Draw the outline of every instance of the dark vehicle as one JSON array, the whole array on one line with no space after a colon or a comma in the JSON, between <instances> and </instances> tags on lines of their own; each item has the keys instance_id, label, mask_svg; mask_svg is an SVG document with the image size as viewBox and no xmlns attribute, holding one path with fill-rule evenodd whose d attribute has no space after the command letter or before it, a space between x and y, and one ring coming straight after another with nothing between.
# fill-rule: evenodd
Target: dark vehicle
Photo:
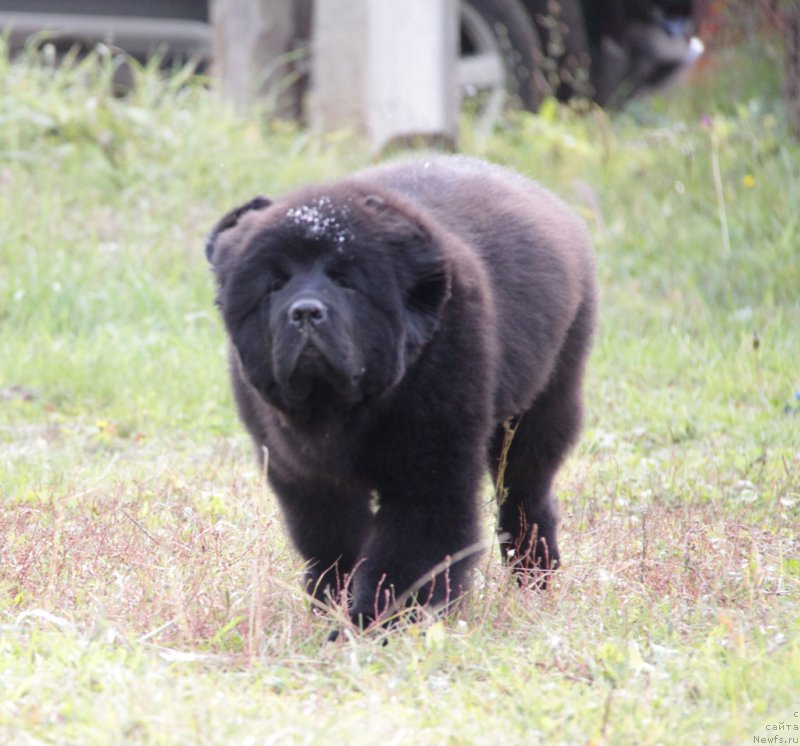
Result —
<instances>
[{"instance_id":1,"label":"dark vehicle","mask_svg":"<svg viewBox=\"0 0 800 746\"><path fill-rule=\"evenodd\" d=\"M461 84L468 93L483 90L491 96L502 90L511 93L525 109L535 110L544 95L553 95L563 102L577 95L607 106L619 105L636 95L666 84L694 62L702 52L703 45L694 35L693 0L461 0Z\"/></svg>"},{"instance_id":2,"label":"dark vehicle","mask_svg":"<svg viewBox=\"0 0 800 746\"><path fill-rule=\"evenodd\" d=\"M208 4L205 0L73 0L0 0L0 28L8 38L12 51L19 51L32 38L38 37L51 43L60 51L65 51L74 46L92 47L100 42L112 45L139 59L144 59L156 53L163 53L175 61L194 59L204 61L210 58L211 44Z\"/></svg>"},{"instance_id":3,"label":"dark vehicle","mask_svg":"<svg viewBox=\"0 0 800 746\"><path fill-rule=\"evenodd\" d=\"M497 111L510 99L526 109L535 110L544 96L550 94L563 101L579 95L605 106L617 106L640 93L664 84L698 58L703 46L693 35L694 24L692 0L460 0L460 57L458 69L459 84L465 97L478 100L483 111ZM139 59L161 52L166 63L194 60L202 67L211 60L211 26L208 2L201 0L0 0L0 27L8 37L13 51L22 47L30 37L42 34L59 49L104 42L119 48ZM309 0L300 0L295 44L308 43L312 19ZM276 57L289 51L276 49Z\"/></svg>"}]
</instances>

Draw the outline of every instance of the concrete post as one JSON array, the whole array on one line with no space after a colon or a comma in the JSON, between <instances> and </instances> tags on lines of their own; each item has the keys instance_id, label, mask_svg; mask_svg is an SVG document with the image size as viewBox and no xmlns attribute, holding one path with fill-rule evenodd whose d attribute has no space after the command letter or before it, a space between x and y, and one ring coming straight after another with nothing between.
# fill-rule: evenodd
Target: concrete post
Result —
<instances>
[{"instance_id":1,"label":"concrete post","mask_svg":"<svg viewBox=\"0 0 800 746\"><path fill-rule=\"evenodd\" d=\"M292 88L292 61L286 57L293 50L297 31L297 3L292 0L210 0L210 14L213 31L213 74L219 81L225 94L234 104L238 111L242 111L255 99L267 100L277 115L296 116L298 112L296 93Z\"/></svg>"},{"instance_id":2,"label":"concrete post","mask_svg":"<svg viewBox=\"0 0 800 746\"><path fill-rule=\"evenodd\" d=\"M362 135L367 135L366 117L367 55L367 36L368 0L315 0L312 33L311 93L309 104L309 112L312 129L322 133L347 129Z\"/></svg>"},{"instance_id":3,"label":"concrete post","mask_svg":"<svg viewBox=\"0 0 800 746\"><path fill-rule=\"evenodd\" d=\"M457 13L455 0L405 0L401 3L384 0L369 0L368 37L368 131L373 147L380 148L392 142L420 138L428 142L455 144L457 129L457 83L456 79L457 41Z\"/></svg>"},{"instance_id":4,"label":"concrete post","mask_svg":"<svg viewBox=\"0 0 800 746\"><path fill-rule=\"evenodd\" d=\"M373 150L377 151L393 143L420 140L427 144L454 144L456 140L458 103L456 76L457 44L457 1L451 0L316 0L314 26L311 121L314 128L322 132L345 128L368 136Z\"/></svg>"}]
</instances>

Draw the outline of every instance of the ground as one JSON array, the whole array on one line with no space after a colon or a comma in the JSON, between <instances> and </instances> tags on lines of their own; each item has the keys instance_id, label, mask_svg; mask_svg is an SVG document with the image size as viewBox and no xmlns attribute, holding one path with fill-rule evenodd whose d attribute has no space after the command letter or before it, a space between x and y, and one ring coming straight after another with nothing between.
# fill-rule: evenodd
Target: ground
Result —
<instances>
[{"instance_id":1,"label":"ground","mask_svg":"<svg viewBox=\"0 0 800 746\"><path fill-rule=\"evenodd\" d=\"M0 65L0 617L0 741L7 743L303 743L458 744L507 743L743 743L772 724L793 725L800 696L800 264L800 145L791 139L772 78L750 85L727 73L751 54L739 49L739 63L705 71L690 90L642 102L612 117L598 111L579 115L547 103L540 116L511 115L493 135L478 137L464 124L463 150L517 168L558 192L587 218L596 243L602 292L600 326L587 380L588 426L556 485L562 502L562 569L544 594L519 591L491 552L479 566L475 594L457 615L392 633L324 642L340 619L311 614L298 581L301 570L234 412L225 372L224 335L213 305L213 283L203 257L203 236L221 212L253 196L347 173L368 163L368 154L344 134L321 142L299 129L254 115L238 120L207 90L179 78L163 84L148 70L126 100L109 95L110 67L54 70L35 62ZM485 484L487 539L493 519L492 485Z\"/></svg>"}]
</instances>

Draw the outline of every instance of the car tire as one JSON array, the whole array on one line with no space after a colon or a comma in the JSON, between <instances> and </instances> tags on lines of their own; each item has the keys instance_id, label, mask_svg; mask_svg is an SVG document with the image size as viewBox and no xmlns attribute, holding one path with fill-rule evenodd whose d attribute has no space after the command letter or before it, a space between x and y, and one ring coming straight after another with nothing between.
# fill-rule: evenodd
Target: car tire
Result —
<instances>
[{"instance_id":1,"label":"car tire","mask_svg":"<svg viewBox=\"0 0 800 746\"><path fill-rule=\"evenodd\" d=\"M533 20L541 43L544 57L540 60L540 70L547 83L548 93L561 101L567 101L573 98L591 99L593 95L590 73L592 63L583 7L580 0L559 0L556 4L546 0L525 0L526 11Z\"/></svg>"},{"instance_id":2,"label":"car tire","mask_svg":"<svg viewBox=\"0 0 800 746\"><path fill-rule=\"evenodd\" d=\"M476 89L484 88L496 97L498 87L502 87L504 94L517 106L534 112L539 106L545 91L544 81L540 73L538 61L541 57L541 47L534 23L519 0L461 0L460 19L461 47L459 81L462 91L469 95ZM472 69L482 70L470 81L469 66L482 57L488 63L481 69L476 63ZM492 56L497 64L491 66Z\"/></svg>"}]
</instances>

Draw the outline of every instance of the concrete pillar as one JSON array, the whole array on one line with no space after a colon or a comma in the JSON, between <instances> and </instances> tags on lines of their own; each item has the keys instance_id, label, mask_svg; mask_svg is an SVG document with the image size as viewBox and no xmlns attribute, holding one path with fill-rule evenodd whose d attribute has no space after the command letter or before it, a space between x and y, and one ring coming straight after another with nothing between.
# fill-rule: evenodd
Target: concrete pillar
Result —
<instances>
[{"instance_id":1,"label":"concrete pillar","mask_svg":"<svg viewBox=\"0 0 800 746\"><path fill-rule=\"evenodd\" d=\"M292 0L210 0L210 16L213 29L213 74L219 81L223 91L239 111L243 111L255 99L266 100L276 114L283 116L296 116L298 112L297 94L292 85L294 74L291 52L295 49L298 4Z\"/></svg>"},{"instance_id":2,"label":"concrete pillar","mask_svg":"<svg viewBox=\"0 0 800 746\"><path fill-rule=\"evenodd\" d=\"M309 105L310 122L313 129L319 132L328 132L346 129L361 135L367 135L366 113L367 61L367 34L368 0L315 0L312 27L311 91Z\"/></svg>"},{"instance_id":3,"label":"concrete pillar","mask_svg":"<svg viewBox=\"0 0 800 746\"><path fill-rule=\"evenodd\" d=\"M457 0L316 0L313 41L311 122L313 127L322 132L346 128L368 137L374 151L393 143L420 140L428 144L454 144L456 140L458 103L456 64L458 49Z\"/></svg>"}]
</instances>

